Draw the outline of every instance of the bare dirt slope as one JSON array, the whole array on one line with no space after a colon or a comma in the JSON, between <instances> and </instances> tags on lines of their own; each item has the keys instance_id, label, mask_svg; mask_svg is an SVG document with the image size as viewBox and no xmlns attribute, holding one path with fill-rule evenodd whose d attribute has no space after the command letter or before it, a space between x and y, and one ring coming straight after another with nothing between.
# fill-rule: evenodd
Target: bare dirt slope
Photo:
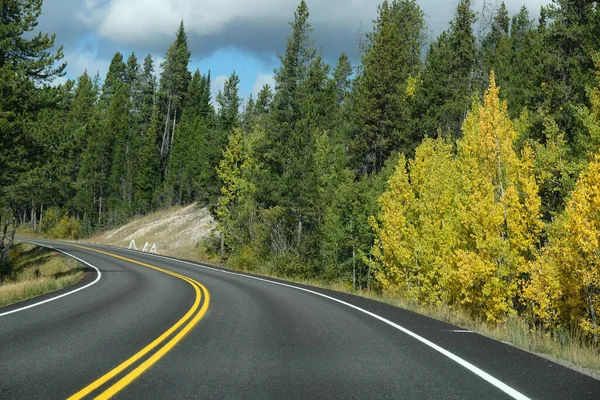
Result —
<instances>
[{"instance_id":1,"label":"bare dirt slope","mask_svg":"<svg viewBox=\"0 0 600 400\"><path fill-rule=\"evenodd\" d=\"M116 229L97 235L89 239L89 243L105 244L128 248L133 240L140 251L147 241L150 246L156 243L157 253L174 256L195 259L198 242L204 238L210 236L216 228L216 223L206 207L201 207L195 204L184 207L174 207L166 210L162 210L136 219L129 223Z\"/></svg>"}]
</instances>

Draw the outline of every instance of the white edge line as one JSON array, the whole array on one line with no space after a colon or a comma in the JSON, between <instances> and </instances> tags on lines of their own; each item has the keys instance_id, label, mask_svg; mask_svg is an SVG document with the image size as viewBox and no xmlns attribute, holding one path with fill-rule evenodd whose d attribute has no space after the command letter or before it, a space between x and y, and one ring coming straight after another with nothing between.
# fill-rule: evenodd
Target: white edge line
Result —
<instances>
[{"instance_id":1,"label":"white edge line","mask_svg":"<svg viewBox=\"0 0 600 400\"><path fill-rule=\"evenodd\" d=\"M449 358L513 398L520 400L530 400L530 398L521 393L465 360L417 334L401 326L378 315L349 303L343 301L327 295L304 288L274 281L257 277L214 268L197 263L185 261L157 254L143 253L146 255L168 259L173 261L227 274L239 276L307 292L331 300L349 307L368 315L385 323L401 331ZM139 251L135 251L127 249L120 248L118 249L134 252L139 254Z\"/></svg>"},{"instance_id":2,"label":"white edge line","mask_svg":"<svg viewBox=\"0 0 600 400\"><path fill-rule=\"evenodd\" d=\"M80 262L95 269L97 273L97 278L92 282L84 286L71 291L36 303L6 312L0 313L0 317L4 316L35 307L67 296L85 289L93 285L99 281L101 277L101 273L99 269L91 264L73 255L66 252L47 245L41 244L34 242L26 241L29 243L39 246L45 247L61 253L79 261Z\"/></svg>"}]
</instances>

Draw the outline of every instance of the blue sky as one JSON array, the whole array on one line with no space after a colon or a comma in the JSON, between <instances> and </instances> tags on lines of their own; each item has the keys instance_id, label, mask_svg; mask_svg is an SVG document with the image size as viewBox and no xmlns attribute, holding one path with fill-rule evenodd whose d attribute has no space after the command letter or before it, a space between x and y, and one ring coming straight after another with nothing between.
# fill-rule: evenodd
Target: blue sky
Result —
<instances>
[{"instance_id":1,"label":"blue sky","mask_svg":"<svg viewBox=\"0 0 600 400\"><path fill-rule=\"evenodd\" d=\"M205 74L210 68L214 94L220 89L226 77L235 70L240 77L240 92L245 99L251 93L256 94L265 82L272 84L273 72L279 62L275 54L283 52L294 11L300 0L44 0L39 30L57 34L56 43L64 46L68 78L77 78L85 69L91 74L98 72L103 77L115 52L119 51L127 55L134 51L140 61L149 53L159 65L166 50L173 40L180 21L184 21L192 55L191 70L198 68ZM307 0L313 32L312 38L327 62L334 65L341 53L346 52L352 61L356 62L356 43L360 32L370 32L380 1L366 0L329 0L321 1ZM457 1L417 0L426 15L429 37L433 39L446 28L453 15ZM481 15L486 16L501 3L495 0L475 0L473 9ZM548 0L530 0L526 3L532 18L537 19L540 6ZM525 0L504 0L510 13L516 13ZM475 27L476 33L485 27L486 18L481 18Z\"/></svg>"}]
</instances>

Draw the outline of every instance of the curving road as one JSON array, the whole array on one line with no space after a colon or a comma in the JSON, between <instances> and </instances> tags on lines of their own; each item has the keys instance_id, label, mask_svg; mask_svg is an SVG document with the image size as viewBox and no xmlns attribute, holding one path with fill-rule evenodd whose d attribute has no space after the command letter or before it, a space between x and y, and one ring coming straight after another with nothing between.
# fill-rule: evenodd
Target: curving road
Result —
<instances>
[{"instance_id":1,"label":"curving road","mask_svg":"<svg viewBox=\"0 0 600 400\"><path fill-rule=\"evenodd\" d=\"M438 321L387 305L350 295L236 273L225 270L127 250L96 246L81 247L63 242L38 241L89 263L89 273L78 286L82 290L72 293L75 287L0 309L0 399L110 398L137 399L319 399L323 398L364 399L505 399L512 398L561 399L600 399L600 381L510 346Z\"/></svg>"}]
</instances>

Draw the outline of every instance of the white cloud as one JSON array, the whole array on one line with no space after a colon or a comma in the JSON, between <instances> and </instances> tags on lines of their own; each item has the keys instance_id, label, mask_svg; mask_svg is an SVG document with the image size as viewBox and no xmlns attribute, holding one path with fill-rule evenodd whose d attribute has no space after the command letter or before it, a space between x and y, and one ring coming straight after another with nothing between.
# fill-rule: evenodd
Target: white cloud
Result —
<instances>
[{"instance_id":1,"label":"white cloud","mask_svg":"<svg viewBox=\"0 0 600 400\"><path fill-rule=\"evenodd\" d=\"M253 85L251 92L255 100L257 97L257 95L265 84L269 84L272 90L274 90L275 81L274 80L274 74L270 73L264 74L266 73L259 72Z\"/></svg>"},{"instance_id":2,"label":"white cloud","mask_svg":"<svg viewBox=\"0 0 600 400\"><path fill-rule=\"evenodd\" d=\"M88 74L93 77L98 72L100 75L101 79L104 79L111 61L99 57L98 54L92 51L72 51L74 52L65 51L65 57L68 61L68 67L69 75L73 77L79 77L83 72L87 70Z\"/></svg>"},{"instance_id":3,"label":"white cloud","mask_svg":"<svg viewBox=\"0 0 600 400\"><path fill-rule=\"evenodd\" d=\"M221 33L230 22L257 18L275 18L279 19L290 15L288 5L295 4L295 0L280 1L274 0L223 0L219 1L195 0L111 0L106 4L95 3L95 13L102 16L97 31L101 36L121 42L131 42L135 43L151 41L158 36L168 35L172 36L180 21L184 20L187 32L201 37Z\"/></svg>"},{"instance_id":4,"label":"white cloud","mask_svg":"<svg viewBox=\"0 0 600 400\"><path fill-rule=\"evenodd\" d=\"M76 42L81 34L87 34L79 28L86 29L115 48L126 48L145 52L162 53L172 41L180 21L184 21L191 49L195 57L203 58L222 48L231 47L256 55L268 57L283 50L290 28L287 22L292 20L300 0L62 0L45 2L42 18L47 26L59 31L61 43ZM352 58L356 55L357 31L362 27L363 33L371 30L371 22L377 15L377 5L383 0L308 0L311 23L314 29L313 37L318 48L322 47L327 60L333 63L343 50ZM458 1L418 0L429 25L429 37L434 40L452 18ZM533 19L537 17L540 6L552 0L504 0L511 15L517 12L523 3L527 4ZM473 0L473 10L480 13L485 3L496 9L502 0ZM78 29L78 34L71 34Z\"/></svg>"}]
</instances>

